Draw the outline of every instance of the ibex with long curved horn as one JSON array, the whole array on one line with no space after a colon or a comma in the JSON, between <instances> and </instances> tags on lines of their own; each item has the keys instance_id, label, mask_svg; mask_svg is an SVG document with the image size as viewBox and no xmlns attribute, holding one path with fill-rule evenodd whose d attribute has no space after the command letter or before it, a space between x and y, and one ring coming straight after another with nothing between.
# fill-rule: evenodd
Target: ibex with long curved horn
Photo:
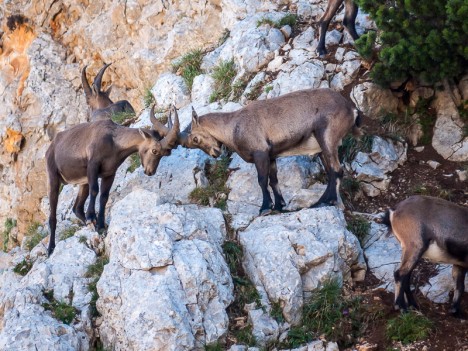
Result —
<instances>
[{"instance_id":1,"label":"ibex with long curved horn","mask_svg":"<svg viewBox=\"0 0 468 351\"><path fill-rule=\"evenodd\" d=\"M121 100L114 103L110 98L111 86L105 91L101 91L102 78L105 71L111 64L105 64L99 71L94 80L92 86L90 86L86 76L86 70L87 66L84 66L82 72L82 83L86 98L87 103L91 111L90 121L95 121L103 119L109 119L114 114L121 112L126 112L134 114L136 113L130 103L126 100Z\"/></svg>"},{"instance_id":2,"label":"ibex with long curved horn","mask_svg":"<svg viewBox=\"0 0 468 351\"><path fill-rule=\"evenodd\" d=\"M317 47L317 51L320 56L325 55L327 52L325 45L325 38L327 30L331 20L335 15L343 1L345 2L345 13L343 21L343 24L348 31L354 41L359 38L359 36L356 31L355 24L356 17L358 12L358 8L354 1L355 0L329 0L324 14L319 22L319 42Z\"/></svg>"},{"instance_id":3,"label":"ibex with long curved horn","mask_svg":"<svg viewBox=\"0 0 468 351\"><path fill-rule=\"evenodd\" d=\"M325 192L316 205L322 204L343 206L338 190L343 173L338 156L338 148L344 136L350 131L359 132L360 116L359 112L351 103L338 93L328 89L306 89L267 100L255 101L237 111L226 113L210 113L200 117L193 111L191 130L189 134L181 133L180 142L183 146L201 149L213 157L218 157L221 152L221 145L223 144L237 153L244 161L255 164L258 175L258 182L262 190L263 198L260 214L264 215L271 212L272 202L268 187L268 179L275 198L274 210L280 210L286 205L278 185L276 158L280 156L303 155L313 155L321 152L324 165L328 174L329 181Z\"/></svg>"},{"instance_id":4,"label":"ibex with long curved horn","mask_svg":"<svg viewBox=\"0 0 468 351\"><path fill-rule=\"evenodd\" d=\"M56 214L60 184L76 184L80 185L78 194L73 209L76 216L84 222L97 222L97 229L103 229L105 225L105 208L117 169L129 155L138 152L146 175L154 175L162 157L170 155L171 149L176 146L179 130L179 120L176 110L174 126L169 121L169 129L162 125L154 116L154 105L150 115L153 126L152 130L125 127L117 124L110 120L104 120L80 124L57 134L46 152L46 158L49 186L50 217L49 215L50 237L48 250L49 256L55 248ZM101 178L101 191L98 218L96 218L95 209L95 200L99 191L98 178ZM84 211L84 206L89 193L90 199L86 215Z\"/></svg>"}]
</instances>

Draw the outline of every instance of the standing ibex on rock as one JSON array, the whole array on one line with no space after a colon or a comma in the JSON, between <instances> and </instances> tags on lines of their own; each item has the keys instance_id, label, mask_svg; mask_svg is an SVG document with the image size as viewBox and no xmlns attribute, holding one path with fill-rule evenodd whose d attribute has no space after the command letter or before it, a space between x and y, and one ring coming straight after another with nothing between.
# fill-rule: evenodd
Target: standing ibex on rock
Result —
<instances>
[{"instance_id":1,"label":"standing ibex on rock","mask_svg":"<svg viewBox=\"0 0 468 351\"><path fill-rule=\"evenodd\" d=\"M171 149L176 145L179 131L179 120L176 110L174 126L171 125L171 119L169 115L169 129L162 125L154 116L154 105L151 110L150 118L153 125L153 130L125 127L114 123L111 119L80 124L57 134L46 152L46 158L49 186L50 217L49 215L50 237L48 252L50 256L55 247L56 213L60 184L76 184L80 185L78 194L73 207L73 211L78 218L84 222L96 223L95 204L96 197L99 191L98 178L101 178L101 190L99 210L97 221L97 229L103 229L105 225L105 208L117 169L129 155L138 152L146 175L154 175L162 157L170 155ZM90 199L88 208L85 216L84 206L89 193Z\"/></svg>"},{"instance_id":2,"label":"standing ibex on rock","mask_svg":"<svg viewBox=\"0 0 468 351\"><path fill-rule=\"evenodd\" d=\"M325 55L327 52L325 44L325 39L327 30L331 20L335 15L343 1L345 2L345 13L344 17L343 24L346 28L353 39L354 40L358 39L358 35L356 31L355 24L356 17L358 12L358 8L353 0L329 0L324 14L319 22L319 42L317 47L317 51L320 56Z\"/></svg>"},{"instance_id":3,"label":"standing ibex on rock","mask_svg":"<svg viewBox=\"0 0 468 351\"><path fill-rule=\"evenodd\" d=\"M452 264L452 273L455 283L455 290L450 313L459 314L461 298L465 289L465 276L468 269L468 208L441 199L425 196L411 196L386 212L384 222L390 229L399 241L402 249L402 255L400 267L394 272L395 284L395 309L407 310L407 304L416 308L418 307L410 287L411 274L420 259L426 258L434 262Z\"/></svg>"},{"instance_id":4,"label":"standing ibex on rock","mask_svg":"<svg viewBox=\"0 0 468 351\"><path fill-rule=\"evenodd\" d=\"M109 97L112 86L111 86L105 91L101 91L102 78L105 71L111 64L105 64L100 70L96 76L91 87L90 86L86 76L86 70L87 66L84 66L82 73L82 83L86 98L87 103L91 111L91 116L90 121L94 121L111 118L112 115L121 112L125 112L135 114L134 110L130 103L126 100L121 100L114 103Z\"/></svg>"},{"instance_id":5,"label":"standing ibex on rock","mask_svg":"<svg viewBox=\"0 0 468 351\"><path fill-rule=\"evenodd\" d=\"M276 158L280 156L301 155L312 155L322 152L322 159L327 172L329 181L325 192L316 204L343 205L338 191L343 172L338 157L338 148L343 138L350 130L359 132L360 116L358 110L340 94L329 89L306 89L267 100L253 102L239 110L227 113L210 113L200 117L193 111L191 130L189 134L181 133L180 141L183 146L201 149L213 157L220 156L222 143L238 154L244 161L255 164L258 175L258 182L262 190L263 198L260 214L264 215L271 212L272 202L268 188L268 180L273 192L275 201L274 210L280 210L286 205L278 185Z\"/></svg>"}]
</instances>

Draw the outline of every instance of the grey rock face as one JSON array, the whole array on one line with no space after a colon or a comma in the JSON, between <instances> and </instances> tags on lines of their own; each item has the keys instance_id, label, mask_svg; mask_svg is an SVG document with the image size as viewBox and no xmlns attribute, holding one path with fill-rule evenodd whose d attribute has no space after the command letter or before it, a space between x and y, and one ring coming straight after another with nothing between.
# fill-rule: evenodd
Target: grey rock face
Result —
<instances>
[{"instance_id":1,"label":"grey rock face","mask_svg":"<svg viewBox=\"0 0 468 351\"><path fill-rule=\"evenodd\" d=\"M385 113L396 113L398 106L398 99L394 97L390 90L381 88L375 84L370 82L365 82L354 87L350 95L351 98L356 105L356 107L369 117L373 119L377 119Z\"/></svg>"},{"instance_id":2,"label":"grey rock face","mask_svg":"<svg viewBox=\"0 0 468 351\"><path fill-rule=\"evenodd\" d=\"M229 270L223 258L221 246L226 234L224 220L219 209L199 208L193 205L180 207L168 204L148 207L148 203L155 194L144 190L129 193L125 199L114 205L106 243L110 260L98 284L99 299L97 305L103 317L100 329L100 334L105 346L118 350L147 350L154 349L191 350L216 341L226 333L228 321L225 309L232 301L233 286Z\"/></svg>"},{"instance_id":3,"label":"grey rock face","mask_svg":"<svg viewBox=\"0 0 468 351\"><path fill-rule=\"evenodd\" d=\"M298 212L257 218L244 231L239 233L239 238L244 250L244 267L262 297L262 302L268 306L268 301L280 303L283 309L283 315L288 323L295 324L300 323L300 312L305 294L309 295L320 286L324 280L333 277L343 280L350 280L353 272L358 272L366 267L360 246L355 236L346 230L346 225L342 212L334 207L302 210Z\"/></svg>"}]
</instances>

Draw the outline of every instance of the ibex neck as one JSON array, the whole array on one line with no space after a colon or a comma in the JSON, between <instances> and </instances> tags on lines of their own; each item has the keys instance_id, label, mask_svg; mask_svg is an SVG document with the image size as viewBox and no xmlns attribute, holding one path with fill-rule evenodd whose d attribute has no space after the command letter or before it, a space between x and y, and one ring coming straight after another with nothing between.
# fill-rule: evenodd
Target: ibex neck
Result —
<instances>
[{"instance_id":1,"label":"ibex neck","mask_svg":"<svg viewBox=\"0 0 468 351\"><path fill-rule=\"evenodd\" d=\"M229 129L230 121L233 117L232 113L223 112L225 113L212 113L205 115L200 118L200 123L204 126L208 127L212 136L227 147L232 149L233 145L232 136L232 130Z\"/></svg>"},{"instance_id":2,"label":"ibex neck","mask_svg":"<svg viewBox=\"0 0 468 351\"><path fill-rule=\"evenodd\" d=\"M140 134L138 128L133 128L121 127L117 129L115 137L115 143L117 148L120 155L125 158L134 153L138 151L140 145L143 139L143 138Z\"/></svg>"}]
</instances>

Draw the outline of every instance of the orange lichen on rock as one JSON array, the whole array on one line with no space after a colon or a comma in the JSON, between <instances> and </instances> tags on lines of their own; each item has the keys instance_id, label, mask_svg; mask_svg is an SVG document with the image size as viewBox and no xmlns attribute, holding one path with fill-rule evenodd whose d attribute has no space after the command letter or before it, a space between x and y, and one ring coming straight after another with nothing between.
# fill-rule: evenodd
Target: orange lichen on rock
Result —
<instances>
[{"instance_id":1,"label":"orange lichen on rock","mask_svg":"<svg viewBox=\"0 0 468 351\"><path fill-rule=\"evenodd\" d=\"M6 25L3 26L4 34L2 37L2 50L0 53L0 70L2 75L10 82L12 82L19 77L19 80L17 90L17 96L21 96L24 89L24 84L28 76L29 76L30 68L29 58L27 54L27 50L36 36L32 28L29 24L29 20L20 15L9 16Z\"/></svg>"},{"instance_id":2,"label":"orange lichen on rock","mask_svg":"<svg viewBox=\"0 0 468 351\"><path fill-rule=\"evenodd\" d=\"M5 149L6 151L11 154L16 154L20 152L21 148L21 144L24 137L21 133L21 132L7 128L6 133L7 131L7 136L5 142L4 141Z\"/></svg>"}]
</instances>

